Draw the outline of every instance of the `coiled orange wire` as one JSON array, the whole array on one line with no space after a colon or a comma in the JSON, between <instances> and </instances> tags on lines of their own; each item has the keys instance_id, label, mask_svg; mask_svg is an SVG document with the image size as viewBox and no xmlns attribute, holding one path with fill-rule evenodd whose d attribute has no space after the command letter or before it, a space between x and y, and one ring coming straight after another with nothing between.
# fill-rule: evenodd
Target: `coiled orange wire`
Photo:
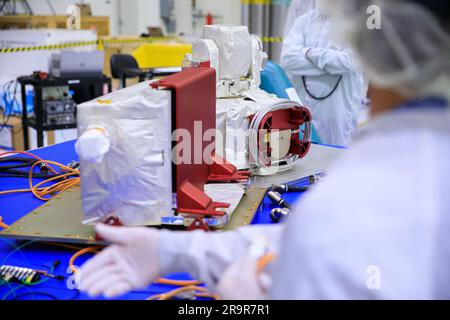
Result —
<instances>
[{"instance_id":1,"label":"coiled orange wire","mask_svg":"<svg viewBox=\"0 0 450 320\"><path fill-rule=\"evenodd\" d=\"M219 300L221 298L219 296L214 294L208 293L207 289L199 286L202 282L195 280L174 280L163 278L158 278L154 283L170 285L177 286L181 287L165 293L153 295L145 300L167 300L176 296L184 292L194 292L191 294L195 297L211 298L215 300ZM70 258L69 262L69 266L73 273L76 273L78 271L74 264L76 259L82 255L90 252L95 254L99 252L100 247L89 247L82 249L78 251ZM267 266L269 264L275 260L276 254L270 253L258 259L257 270L258 274L262 272Z\"/></svg>"},{"instance_id":2,"label":"coiled orange wire","mask_svg":"<svg viewBox=\"0 0 450 320\"><path fill-rule=\"evenodd\" d=\"M32 192L34 196L41 200L46 201L80 183L79 170L73 169L55 161L43 160L39 157L31 153L18 151L12 151L0 154L0 157L10 154L22 154L30 156L38 160L31 165L29 172L29 189L17 189L4 191L0 191L0 195L4 195L8 194L17 193ZM35 167L41 163L54 165L60 168L65 173L58 174L50 165L49 167L51 172L57 176L44 180L33 186L33 171ZM63 179L49 186L45 186L46 184Z\"/></svg>"},{"instance_id":3,"label":"coiled orange wire","mask_svg":"<svg viewBox=\"0 0 450 320\"><path fill-rule=\"evenodd\" d=\"M34 196L41 200L46 201L80 183L79 171L66 166L55 161L43 160L37 156L27 152L12 151L0 154L0 157L9 154L24 154L39 160L32 164L29 171L29 189L21 189L1 191L0 195L24 192L32 192ZM202 283L196 280L174 280L163 278L158 278L155 283L168 285L181 286L181 287L166 293L151 296L146 300L166 300L185 292L193 291L193 296L198 297L206 297L218 300L219 296L208 293L206 288L198 286ZM33 186L33 171L35 167L42 163L54 165L60 168L64 173L40 182ZM74 262L77 258L89 252L98 253L101 247L97 247L87 247L76 252L69 260L69 266L73 273L77 272ZM260 273L268 264L274 260L275 256L270 254L261 258L258 263L257 272ZM60 179L64 179L49 186L43 186L49 183ZM0 217L0 227L7 228L8 226L1 222L2 218ZM55 174L59 174L53 168L49 166L50 170Z\"/></svg>"},{"instance_id":4,"label":"coiled orange wire","mask_svg":"<svg viewBox=\"0 0 450 320\"><path fill-rule=\"evenodd\" d=\"M11 151L9 152L0 153L0 157L7 156L5 155L20 154L27 155L37 160L30 168L29 173L29 189L17 189L2 191L0 191L0 195L5 195L9 194L31 192L36 197L41 200L46 201L59 194L80 183L79 171L53 161L43 160L39 157L31 153L22 151ZM48 179L40 182L33 186L33 171L35 167L42 163L55 165L65 172L60 174L59 174L50 166L48 166L51 172L57 176ZM2 221L3 219L0 215L0 228L6 229L10 227ZM64 179L49 186L44 186L47 184L60 179Z\"/></svg>"},{"instance_id":5,"label":"coiled orange wire","mask_svg":"<svg viewBox=\"0 0 450 320\"><path fill-rule=\"evenodd\" d=\"M163 294L157 294L146 299L149 300L166 300L171 298L183 292L192 291L201 291L199 292L195 292L193 296L200 297L204 297L209 298L218 299L218 296L208 293L206 288L197 286L202 282L195 280L174 280L163 278L159 278L154 283L178 286L182 287ZM101 247L97 246L93 246L82 249L78 251L70 258L69 263L69 267L74 274L79 271L75 265L75 262L77 258L87 253L92 253L96 254L100 251Z\"/></svg>"}]
</instances>

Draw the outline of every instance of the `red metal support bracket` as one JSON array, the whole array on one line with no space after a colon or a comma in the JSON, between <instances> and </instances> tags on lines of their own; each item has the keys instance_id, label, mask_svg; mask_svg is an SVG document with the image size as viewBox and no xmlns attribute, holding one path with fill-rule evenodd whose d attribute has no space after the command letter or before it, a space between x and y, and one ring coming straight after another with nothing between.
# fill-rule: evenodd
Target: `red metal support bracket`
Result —
<instances>
[{"instance_id":1,"label":"red metal support bracket","mask_svg":"<svg viewBox=\"0 0 450 320\"><path fill-rule=\"evenodd\" d=\"M227 213L224 211L216 210L222 208L222 209L229 208L230 204L227 203L215 202L201 190L192 184L188 181L181 184L177 193L177 199L178 213L183 214L196 214L206 216L222 216Z\"/></svg>"},{"instance_id":2,"label":"red metal support bracket","mask_svg":"<svg viewBox=\"0 0 450 320\"><path fill-rule=\"evenodd\" d=\"M210 173L208 178L208 182L220 182L225 183L240 182L244 182L248 181L251 175L251 171L238 171L236 167L232 164L221 157L215 154L212 158L212 162L210 165Z\"/></svg>"},{"instance_id":3,"label":"red metal support bracket","mask_svg":"<svg viewBox=\"0 0 450 320\"><path fill-rule=\"evenodd\" d=\"M111 216L108 216L104 223L105 225L119 227L123 226L123 225L118 217L113 215L109 215ZM95 238L96 241L102 241L104 240L100 235L96 233Z\"/></svg>"},{"instance_id":4,"label":"red metal support bracket","mask_svg":"<svg viewBox=\"0 0 450 320\"><path fill-rule=\"evenodd\" d=\"M202 230L206 231L210 231L210 229L209 227L201 217L197 217L187 229L187 231Z\"/></svg>"}]
</instances>

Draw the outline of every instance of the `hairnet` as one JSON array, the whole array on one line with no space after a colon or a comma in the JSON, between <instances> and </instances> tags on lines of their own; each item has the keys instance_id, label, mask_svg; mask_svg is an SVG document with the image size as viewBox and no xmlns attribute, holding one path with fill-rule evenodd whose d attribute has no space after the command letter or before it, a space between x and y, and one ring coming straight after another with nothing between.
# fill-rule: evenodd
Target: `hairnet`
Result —
<instances>
[{"instance_id":1,"label":"hairnet","mask_svg":"<svg viewBox=\"0 0 450 320\"><path fill-rule=\"evenodd\" d=\"M285 27L285 35L288 35L292 28L297 18L303 15L309 11L315 9L316 5L316 0L292 0L290 3L288 11L286 18Z\"/></svg>"},{"instance_id":2,"label":"hairnet","mask_svg":"<svg viewBox=\"0 0 450 320\"><path fill-rule=\"evenodd\" d=\"M330 13L336 24L334 29L340 38L350 44L360 60L372 83L382 87L390 87L408 95L443 95L450 98L450 28L448 22L449 10L443 10L449 5L446 0L433 0L429 1L417 0L380 0L376 1L362 0L320 0L319 6ZM378 29L369 28L368 21L370 17L374 12L372 5L378 6L380 14L380 24Z\"/></svg>"},{"instance_id":3,"label":"hairnet","mask_svg":"<svg viewBox=\"0 0 450 320\"><path fill-rule=\"evenodd\" d=\"M313 9L316 7L316 0L292 0L294 7L297 12L297 16L300 16Z\"/></svg>"}]
</instances>

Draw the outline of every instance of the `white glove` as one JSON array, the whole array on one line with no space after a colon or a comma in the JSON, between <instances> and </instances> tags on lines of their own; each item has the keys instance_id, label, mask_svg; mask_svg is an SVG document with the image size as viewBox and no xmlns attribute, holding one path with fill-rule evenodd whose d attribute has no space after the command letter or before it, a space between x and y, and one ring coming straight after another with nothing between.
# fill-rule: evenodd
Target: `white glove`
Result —
<instances>
[{"instance_id":1,"label":"white glove","mask_svg":"<svg viewBox=\"0 0 450 320\"><path fill-rule=\"evenodd\" d=\"M265 273L258 274L257 271L258 259L251 256L250 254L233 263L225 272L218 283L217 292L220 298L224 300L268 300L268 289L272 280L269 275Z\"/></svg>"},{"instance_id":2,"label":"white glove","mask_svg":"<svg viewBox=\"0 0 450 320\"><path fill-rule=\"evenodd\" d=\"M81 270L77 274L77 278L80 290L86 292L92 297L103 295L108 298L117 297L135 289L142 289L146 287L158 277L160 272L159 251L160 235L158 230L146 228L114 227L98 224L96 228L97 233L106 241L114 243L102 251L82 266Z\"/></svg>"},{"instance_id":3,"label":"white glove","mask_svg":"<svg viewBox=\"0 0 450 320\"><path fill-rule=\"evenodd\" d=\"M80 136L75 145L76 151L80 158L85 161L91 163L101 163L103 159L105 154L109 151L110 147L110 141L107 132L102 128L91 128L86 131Z\"/></svg>"}]
</instances>

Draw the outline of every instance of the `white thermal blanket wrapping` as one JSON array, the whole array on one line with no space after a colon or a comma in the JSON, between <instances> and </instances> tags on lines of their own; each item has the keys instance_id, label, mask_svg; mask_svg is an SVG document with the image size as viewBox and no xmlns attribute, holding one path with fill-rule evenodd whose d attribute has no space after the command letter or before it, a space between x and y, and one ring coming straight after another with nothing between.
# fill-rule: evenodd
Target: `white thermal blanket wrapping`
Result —
<instances>
[{"instance_id":1,"label":"white thermal blanket wrapping","mask_svg":"<svg viewBox=\"0 0 450 320\"><path fill-rule=\"evenodd\" d=\"M252 41L247 26L212 25L210 26L205 26L204 29L203 39L213 39L219 50L219 61L220 79L238 80L242 77L248 76L252 62Z\"/></svg>"},{"instance_id":2,"label":"white thermal blanket wrapping","mask_svg":"<svg viewBox=\"0 0 450 320\"><path fill-rule=\"evenodd\" d=\"M85 216L84 223L93 223L112 214L120 218L121 222L128 226L147 225L159 225L161 216L171 215L172 194L171 163L171 95L169 91L150 89L148 81L110 94L78 106L78 123L79 139L77 143L80 159L81 184L83 207ZM92 129L105 134L107 139L92 139ZM96 154L95 161L86 154L90 148ZM107 140L109 147L95 145ZM100 159L97 151L101 146L104 153Z\"/></svg>"},{"instance_id":3,"label":"white thermal blanket wrapping","mask_svg":"<svg viewBox=\"0 0 450 320\"><path fill-rule=\"evenodd\" d=\"M281 100L259 89L253 89L243 93L246 97L238 98L231 98L217 99L216 106L216 125L219 132L216 141L216 152L234 165L240 170L249 168L248 134L249 122L250 116L254 115L258 110L263 108L266 104L273 104Z\"/></svg>"}]
</instances>

